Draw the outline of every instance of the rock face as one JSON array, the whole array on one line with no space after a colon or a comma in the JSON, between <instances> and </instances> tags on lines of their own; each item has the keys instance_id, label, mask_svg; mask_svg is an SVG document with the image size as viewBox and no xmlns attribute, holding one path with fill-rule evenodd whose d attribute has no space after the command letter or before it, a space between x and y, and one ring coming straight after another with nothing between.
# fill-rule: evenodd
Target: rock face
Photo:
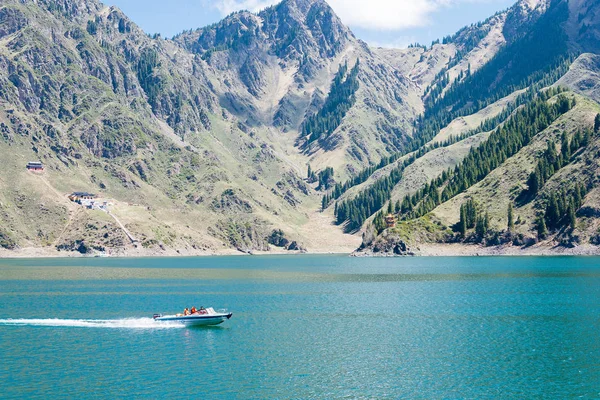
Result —
<instances>
[{"instance_id":1,"label":"rock face","mask_svg":"<svg viewBox=\"0 0 600 400\"><path fill-rule=\"evenodd\" d=\"M365 256L413 256L417 254L402 240L398 237L393 235L389 235L385 237L379 238L366 248L364 249L359 249L356 255Z\"/></svg>"}]
</instances>

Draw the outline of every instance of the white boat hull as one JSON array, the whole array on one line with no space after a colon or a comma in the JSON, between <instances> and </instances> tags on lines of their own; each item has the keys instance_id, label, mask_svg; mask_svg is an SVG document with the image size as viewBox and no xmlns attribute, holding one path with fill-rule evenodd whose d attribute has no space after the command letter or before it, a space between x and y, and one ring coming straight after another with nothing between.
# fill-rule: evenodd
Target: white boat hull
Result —
<instances>
[{"instance_id":1,"label":"white boat hull","mask_svg":"<svg viewBox=\"0 0 600 400\"><path fill-rule=\"evenodd\" d=\"M181 315L162 315L158 314L154 315L154 320L157 322L180 323L189 326L207 326L218 325L231 318L232 313L225 313L209 312L211 313L189 315L185 316Z\"/></svg>"}]
</instances>

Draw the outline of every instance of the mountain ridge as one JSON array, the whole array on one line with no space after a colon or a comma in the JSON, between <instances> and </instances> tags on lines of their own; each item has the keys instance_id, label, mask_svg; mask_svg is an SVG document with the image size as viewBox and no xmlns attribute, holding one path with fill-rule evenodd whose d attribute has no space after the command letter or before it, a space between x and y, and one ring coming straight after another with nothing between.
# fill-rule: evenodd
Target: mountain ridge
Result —
<instances>
[{"instance_id":1,"label":"mountain ridge","mask_svg":"<svg viewBox=\"0 0 600 400\"><path fill-rule=\"evenodd\" d=\"M287 0L257 13L237 12L210 26L183 32L172 39L148 36L116 7L107 7L94 0L46 0L29 3L7 0L0 10L0 147L6 167L0 174L0 242L4 248L36 249L44 253L167 254L274 251L348 252L360 246L360 233L369 233L389 201L385 197L374 199L355 234L345 234L345 225L334 225L338 206L386 179L385 188L396 202L400 186L420 191L423 181L417 168L425 168L424 176L456 166L520 108L556 81L572 89L586 105L586 118L568 123L586 130L593 116L597 70L594 42L595 4L585 0L574 2L521 0L510 8L429 46L400 50L372 48L354 36L323 0ZM83 190L95 192L109 203L109 212L85 209L68 201L66 194ZM42 176L25 171L24 160L43 160L46 170ZM578 236L593 242L593 222ZM534 46L539 37L554 41L552 45ZM590 180L590 196L594 197L595 183ZM393 172L404 162L403 173Z\"/></svg>"}]
</instances>

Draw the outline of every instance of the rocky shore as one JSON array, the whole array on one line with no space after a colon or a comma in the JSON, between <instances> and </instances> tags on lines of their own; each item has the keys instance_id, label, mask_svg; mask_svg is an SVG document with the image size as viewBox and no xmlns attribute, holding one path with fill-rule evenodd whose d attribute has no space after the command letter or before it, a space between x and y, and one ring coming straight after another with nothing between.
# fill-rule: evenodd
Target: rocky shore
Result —
<instances>
[{"instance_id":1,"label":"rocky shore","mask_svg":"<svg viewBox=\"0 0 600 400\"><path fill-rule=\"evenodd\" d=\"M400 244L396 244L389 248L384 249L376 247L356 251L351 255L357 257L387 257L420 256L438 257L447 256L600 256L600 247L592 245L583 245L571 248L556 246L545 244L524 248L511 245L507 245L487 247L473 244L421 244L415 247L410 247Z\"/></svg>"}]
</instances>

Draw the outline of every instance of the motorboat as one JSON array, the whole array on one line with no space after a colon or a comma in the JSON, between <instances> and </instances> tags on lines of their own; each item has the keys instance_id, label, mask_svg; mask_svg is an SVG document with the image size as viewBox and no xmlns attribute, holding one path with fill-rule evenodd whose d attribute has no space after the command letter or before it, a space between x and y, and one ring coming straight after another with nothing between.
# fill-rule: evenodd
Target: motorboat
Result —
<instances>
[{"instance_id":1,"label":"motorboat","mask_svg":"<svg viewBox=\"0 0 600 400\"><path fill-rule=\"evenodd\" d=\"M202 308L196 312L188 315L180 314L171 315L153 314L153 320L159 322L182 323L188 326L203 326L218 325L231 318L232 314L233 313L224 311L220 312L215 311L212 307L207 309Z\"/></svg>"}]
</instances>

